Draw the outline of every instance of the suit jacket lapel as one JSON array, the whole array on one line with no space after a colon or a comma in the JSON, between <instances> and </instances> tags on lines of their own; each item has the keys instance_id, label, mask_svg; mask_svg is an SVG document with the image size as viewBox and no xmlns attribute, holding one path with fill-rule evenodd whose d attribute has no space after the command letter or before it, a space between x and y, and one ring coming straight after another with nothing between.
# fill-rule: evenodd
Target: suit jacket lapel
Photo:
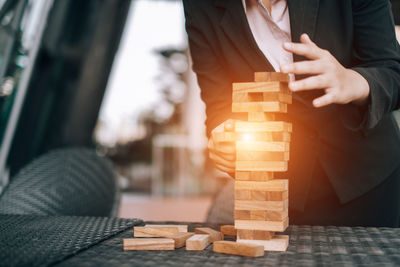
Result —
<instances>
[{"instance_id":1,"label":"suit jacket lapel","mask_svg":"<svg viewBox=\"0 0 400 267\"><path fill-rule=\"evenodd\" d=\"M226 9L221 19L220 24L221 27L227 36L249 64L253 68L256 70L273 71L273 68L256 43L250 29L241 0L216 0L214 5Z\"/></svg>"}]
</instances>

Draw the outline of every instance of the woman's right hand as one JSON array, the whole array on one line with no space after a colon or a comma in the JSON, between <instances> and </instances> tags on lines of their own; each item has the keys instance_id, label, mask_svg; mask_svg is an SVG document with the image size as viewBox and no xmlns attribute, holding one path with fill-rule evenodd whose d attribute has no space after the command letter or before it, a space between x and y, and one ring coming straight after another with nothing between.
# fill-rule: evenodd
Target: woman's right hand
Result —
<instances>
[{"instance_id":1,"label":"woman's right hand","mask_svg":"<svg viewBox=\"0 0 400 267\"><path fill-rule=\"evenodd\" d=\"M216 168L224 172L226 172L233 177L235 172L236 150L235 141L221 141L215 136L219 133L228 132L233 132L235 128L234 121L235 120L229 119L224 122L212 130L208 143L209 156L215 164Z\"/></svg>"}]
</instances>

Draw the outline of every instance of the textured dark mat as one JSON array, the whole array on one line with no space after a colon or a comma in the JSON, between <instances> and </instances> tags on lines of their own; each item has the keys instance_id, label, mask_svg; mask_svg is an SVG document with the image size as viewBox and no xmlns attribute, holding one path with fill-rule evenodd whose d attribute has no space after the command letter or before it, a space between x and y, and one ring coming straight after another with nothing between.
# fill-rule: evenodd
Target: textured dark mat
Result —
<instances>
[{"instance_id":1,"label":"textured dark mat","mask_svg":"<svg viewBox=\"0 0 400 267\"><path fill-rule=\"evenodd\" d=\"M290 226L288 230L290 237L290 245L288 251L283 253L267 252L265 256L260 258L249 258L213 253L211 245L205 251L187 251L183 248L172 251L122 251L122 238L132 237L132 231L126 231L58 264L62 266L201 266L205 267L210 266L400 266L400 229L382 228L342 227ZM200 225L191 224L189 228Z\"/></svg>"},{"instance_id":2,"label":"textured dark mat","mask_svg":"<svg viewBox=\"0 0 400 267\"><path fill-rule=\"evenodd\" d=\"M60 261L108 238L124 230L143 223L140 219L121 219L115 218L93 217L57 216L12 215L0 215L0 266L45 266Z\"/></svg>"},{"instance_id":3,"label":"textured dark mat","mask_svg":"<svg viewBox=\"0 0 400 267\"><path fill-rule=\"evenodd\" d=\"M39 157L25 167L13 178L0 199L0 214L62 215L83 216L99 216L110 217L115 200L116 184L115 173L111 164L106 158L100 157L92 150L83 148L70 148L55 150Z\"/></svg>"}]
</instances>

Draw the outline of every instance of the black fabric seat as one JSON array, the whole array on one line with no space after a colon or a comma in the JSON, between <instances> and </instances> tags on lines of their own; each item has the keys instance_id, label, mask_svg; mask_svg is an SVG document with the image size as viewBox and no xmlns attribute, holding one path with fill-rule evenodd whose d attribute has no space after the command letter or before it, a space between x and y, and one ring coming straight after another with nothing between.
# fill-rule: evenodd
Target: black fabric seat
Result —
<instances>
[{"instance_id":1,"label":"black fabric seat","mask_svg":"<svg viewBox=\"0 0 400 267\"><path fill-rule=\"evenodd\" d=\"M11 181L0 198L0 214L58 215L95 216L110 216L115 215L118 208L118 199L116 179L116 175L110 162L106 159L97 155L94 151L84 148L69 148L67 149L61 149L50 152L38 158L23 168Z\"/></svg>"}]
</instances>

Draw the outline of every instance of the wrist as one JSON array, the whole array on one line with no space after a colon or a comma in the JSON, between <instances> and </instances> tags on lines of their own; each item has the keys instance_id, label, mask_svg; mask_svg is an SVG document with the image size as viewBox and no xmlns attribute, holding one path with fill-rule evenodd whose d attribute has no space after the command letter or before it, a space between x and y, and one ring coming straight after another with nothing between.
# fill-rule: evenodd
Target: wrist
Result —
<instances>
[{"instance_id":1,"label":"wrist","mask_svg":"<svg viewBox=\"0 0 400 267\"><path fill-rule=\"evenodd\" d=\"M354 88L356 88L357 93L355 98L352 102L354 105L361 106L368 104L369 100L370 93L370 89L368 81L360 74L354 70L350 70L354 75Z\"/></svg>"}]
</instances>

